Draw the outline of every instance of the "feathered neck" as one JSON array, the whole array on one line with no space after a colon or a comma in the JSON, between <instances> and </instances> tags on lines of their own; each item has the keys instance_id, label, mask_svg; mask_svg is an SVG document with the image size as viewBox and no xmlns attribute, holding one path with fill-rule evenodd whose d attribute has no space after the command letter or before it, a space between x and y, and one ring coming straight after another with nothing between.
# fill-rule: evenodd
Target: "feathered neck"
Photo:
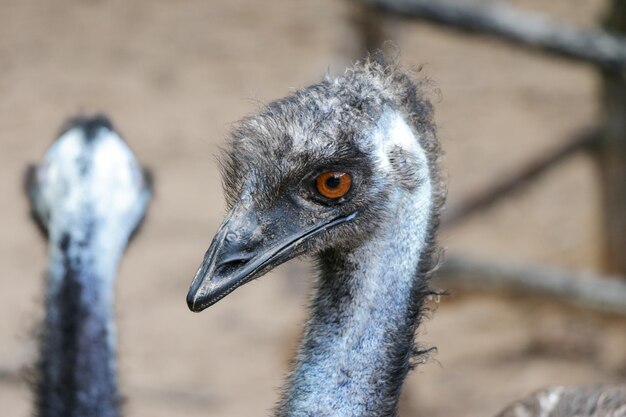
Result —
<instances>
[{"instance_id":1,"label":"feathered neck","mask_svg":"<svg viewBox=\"0 0 626 417\"><path fill-rule=\"evenodd\" d=\"M87 224L78 232L50 236L50 265L47 276L46 311L42 340L37 391L38 413L39 417L119 417L119 398L116 379L115 325L113 308L114 298L113 294L116 270L125 242L111 242L110 237L102 235L96 224Z\"/></svg>"},{"instance_id":2,"label":"feathered neck","mask_svg":"<svg viewBox=\"0 0 626 417\"><path fill-rule=\"evenodd\" d=\"M428 171L428 164L424 163L422 177L427 179L415 190L398 192L392 198L387 222L373 233L369 241L348 253L330 249L319 256L320 272L317 291L312 302L312 316L307 324L294 368L275 415L282 417L326 416L357 417L388 417L396 415L398 398L414 351L413 339L428 288L427 275L432 266L433 238L437 222L433 200L433 189Z\"/></svg>"}]
</instances>

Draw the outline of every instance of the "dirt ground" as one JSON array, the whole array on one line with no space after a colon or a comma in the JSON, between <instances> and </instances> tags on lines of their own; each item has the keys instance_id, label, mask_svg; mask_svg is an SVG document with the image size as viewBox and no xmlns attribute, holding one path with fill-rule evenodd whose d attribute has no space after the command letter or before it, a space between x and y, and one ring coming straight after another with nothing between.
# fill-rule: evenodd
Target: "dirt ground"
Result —
<instances>
[{"instance_id":1,"label":"dirt ground","mask_svg":"<svg viewBox=\"0 0 626 417\"><path fill-rule=\"evenodd\" d=\"M142 232L128 250L119 274L117 311L119 327L121 382L127 416L268 416L298 338L312 279L308 264L293 262L242 289L202 314L190 314L184 301L188 286L223 214L224 207L214 155L228 133L230 124L265 102L318 80L326 71L339 72L350 58L354 35L347 23L353 10L348 3L334 0L297 1L232 0L228 2L185 1L65 0L42 2L31 0L0 0L0 318L0 416L23 417L32 413L32 399L19 371L33 362L35 349L32 333L42 315L43 274L46 267L46 246L29 220L26 201L21 192L21 176L27 163L40 159L64 118L79 113L107 112L144 163L155 171L157 194ZM422 74L432 78L440 136L445 149L450 205L537 154L558 145L578 128L590 125L599 117L597 74L590 68L532 54L493 41L460 35L425 25L390 20L389 24L408 66L425 65ZM481 294L458 294L444 299L419 334L419 341L439 349L433 359L410 375L402 398L402 416L491 416L511 400L549 384L626 380L626 320L559 306L551 300ZM600 269L601 239L599 197L592 163L581 155L504 203L441 235L447 249L488 258L519 260L590 270ZM602 16L603 0L515 0L518 6L541 10L577 24L591 26Z\"/></svg>"}]
</instances>

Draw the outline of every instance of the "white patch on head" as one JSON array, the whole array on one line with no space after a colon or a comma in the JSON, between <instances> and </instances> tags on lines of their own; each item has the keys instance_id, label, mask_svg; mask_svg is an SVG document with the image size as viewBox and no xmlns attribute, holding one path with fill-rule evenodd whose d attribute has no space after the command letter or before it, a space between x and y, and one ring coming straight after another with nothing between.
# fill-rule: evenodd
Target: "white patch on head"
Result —
<instances>
[{"instance_id":1,"label":"white patch on head","mask_svg":"<svg viewBox=\"0 0 626 417\"><path fill-rule=\"evenodd\" d=\"M376 157L379 168L383 172L389 172L392 168L389 158L389 153L395 148L399 148L408 153L415 154L420 154L419 149L420 149L417 136L398 111L392 110L388 110L383 113L380 119L370 138L369 145L373 147L373 152Z\"/></svg>"},{"instance_id":2,"label":"white patch on head","mask_svg":"<svg viewBox=\"0 0 626 417\"><path fill-rule=\"evenodd\" d=\"M417 151L418 145L416 136L399 112L394 112L390 124L387 145L387 151L393 147L399 147L405 151L413 153Z\"/></svg>"},{"instance_id":3,"label":"white patch on head","mask_svg":"<svg viewBox=\"0 0 626 417\"><path fill-rule=\"evenodd\" d=\"M150 196L143 179L143 173L131 150L117 133L104 127L99 128L94 137L86 138L84 128L76 127L66 132L53 143L37 170L37 187L33 202L40 217L46 222L51 241L58 241L67 233L75 239L83 240L90 236L100 253L99 260L116 260L121 254L130 235L144 215ZM97 231L97 236L88 235L94 232L94 227Z\"/></svg>"},{"instance_id":4,"label":"white patch on head","mask_svg":"<svg viewBox=\"0 0 626 417\"><path fill-rule=\"evenodd\" d=\"M91 168L91 183L93 192L98 194L100 198L94 199L96 211L103 216L109 213L125 213L132 211L137 202L138 193L144 187L141 169L127 144L114 132L101 129L96 141L97 149L94 153Z\"/></svg>"},{"instance_id":5,"label":"white patch on head","mask_svg":"<svg viewBox=\"0 0 626 417\"><path fill-rule=\"evenodd\" d=\"M55 141L47 152L42 163L37 169L37 178L39 185L38 189L40 198L36 200L36 208L40 213L48 213L51 217L55 209L55 202L60 200L60 196L65 195L63 206L66 211L76 211L80 201L78 193L70 193L71 187L67 184L78 183L79 174L77 161L80 157L84 140L83 133L78 129L71 129Z\"/></svg>"}]
</instances>

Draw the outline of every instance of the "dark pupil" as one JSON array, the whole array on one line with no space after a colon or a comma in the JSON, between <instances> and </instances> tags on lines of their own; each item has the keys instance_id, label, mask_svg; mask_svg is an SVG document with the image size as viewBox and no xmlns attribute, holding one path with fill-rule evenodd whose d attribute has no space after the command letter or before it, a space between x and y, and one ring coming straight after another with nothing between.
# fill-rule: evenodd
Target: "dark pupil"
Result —
<instances>
[{"instance_id":1,"label":"dark pupil","mask_svg":"<svg viewBox=\"0 0 626 417\"><path fill-rule=\"evenodd\" d=\"M340 177L336 175L329 177L326 181L326 183L327 187L332 188L337 188L340 184Z\"/></svg>"}]
</instances>

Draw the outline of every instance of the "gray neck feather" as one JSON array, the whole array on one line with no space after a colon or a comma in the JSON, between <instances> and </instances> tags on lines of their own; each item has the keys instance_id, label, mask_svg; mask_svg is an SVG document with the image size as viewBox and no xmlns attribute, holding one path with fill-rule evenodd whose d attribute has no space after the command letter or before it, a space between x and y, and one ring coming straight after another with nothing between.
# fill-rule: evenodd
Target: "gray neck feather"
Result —
<instances>
[{"instance_id":1,"label":"gray neck feather","mask_svg":"<svg viewBox=\"0 0 626 417\"><path fill-rule=\"evenodd\" d=\"M428 250L432 189L429 179L427 164L423 163L421 177L427 179L414 191L397 191L391 204L395 211L390 213L387 223L374 233L369 241L347 254L329 250L320 256L321 273L318 283L318 290L313 300L312 316L307 325L294 369L276 415L297 417L312 416L370 417L396 415L397 403L402 383L408 370L413 347L413 337L427 284L425 278L419 274L419 262L424 252Z\"/></svg>"},{"instance_id":2,"label":"gray neck feather","mask_svg":"<svg viewBox=\"0 0 626 417\"><path fill-rule=\"evenodd\" d=\"M113 307L114 299L113 294L116 271L125 242L118 244L119 249L102 257L102 251L111 248L110 236L99 236L97 228L92 224L61 236L51 236L50 251L50 263L46 296L46 313L39 366L38 396L38 416L43 417L119 417L119 399L116 380L115 328Z\"/></svg>"}]
</instances>

